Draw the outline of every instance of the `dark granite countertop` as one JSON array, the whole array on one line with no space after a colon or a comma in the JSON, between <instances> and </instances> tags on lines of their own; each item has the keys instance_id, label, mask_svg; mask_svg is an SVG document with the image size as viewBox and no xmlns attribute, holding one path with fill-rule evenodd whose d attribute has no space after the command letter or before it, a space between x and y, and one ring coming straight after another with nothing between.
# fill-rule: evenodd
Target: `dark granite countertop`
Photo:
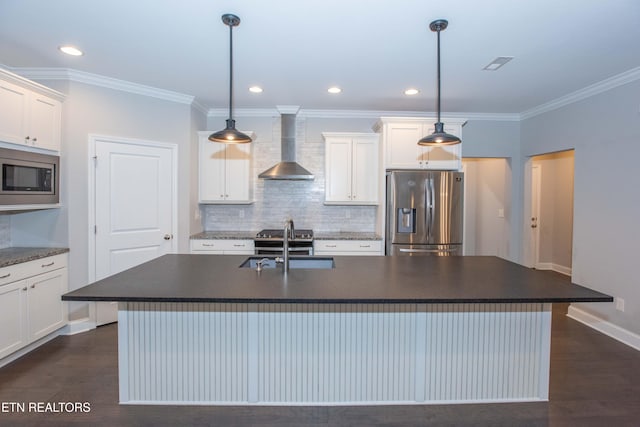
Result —
<instances>
[{"instance_id":1,"label":"dark granite countertop","mask_svg":"<svg viewBox=\"0 0 640 427\"><path fill-rule=\"evenodd\" d=\"M371 232L319 232L314 235L314 240L382 240L382 237L375 233Z\"/></svg>"},{"instance_id":2,"label":"dark granite countertop","mask_svg":"<svg viewBox=\"0 0 640 427\"><path fill-rule=\"evenodd\" d=\"M60 254L63 253L69 252L69 248L50 248L28 247L10 247L8 248L0 249L0 268L22 263Z\"/></svg>"},{"instance_id":3,"label":"dark granite countertop","mask_svg":"<svg viewBox=\"0 0 640 427\"><path fill-rule=\"evenodd\" d=\"M250 231L203 231L203 232L189 236L191 240L199 239L207 239L211 240L215 239L226 240L240 239L245 240L253 240L258 232Z\"/></svg>"},{"instance_id":4,"label":"dark granite countertop","mask_svg":"<svg viewBox=\"0 0 640 427\"><path fill-rule=\"evenodd\" d=\"M496 257L393 257L335 256L335 269L293 269L285 276L280 268L258 271L237 267L248 257L237 255L203 255L169 254L64 295L62 299L72 301L208 302L271 303L514 303L541 302L604 302L614 300L609 296L568 282L551 273L533 270Z\"/></svg>"}]
</instances>

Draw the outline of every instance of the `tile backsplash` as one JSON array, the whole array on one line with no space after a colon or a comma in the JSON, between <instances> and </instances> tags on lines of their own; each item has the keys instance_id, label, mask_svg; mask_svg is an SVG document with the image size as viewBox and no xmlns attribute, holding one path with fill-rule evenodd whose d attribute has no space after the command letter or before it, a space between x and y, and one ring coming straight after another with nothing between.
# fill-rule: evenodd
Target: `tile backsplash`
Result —
<instances>
[{"instance_id":1,"label":"tile backsplash","mask_svg":"<svg viewBox=\"0 0 640 427\"><path fill-rule=\"evenodd\" d=\"M11 228L10 215L0 215L0 249L6 248L11 246Z\"/></svg>"},{"instance_id":2,"label":"tile backsplash","mask_svg":"<svg viewBox=\"0 0 640 427\"><path fill-rule=\"evenodd\" d=\"M377 206L346 206L324 205L325 165L325 144L321 134L307 136L306 118L296 117L296 161L316 176L314 181L287 181L258 179L257 175L280 161L280 117L273 117L271 140L258 135L253 144L254 203L250 205L200 205L204 231L226 230L257 231L264 228L281 228L288 217L294 220L296 228L310 228L317 232L375 232Z\"/></svg>"}]
</instances>

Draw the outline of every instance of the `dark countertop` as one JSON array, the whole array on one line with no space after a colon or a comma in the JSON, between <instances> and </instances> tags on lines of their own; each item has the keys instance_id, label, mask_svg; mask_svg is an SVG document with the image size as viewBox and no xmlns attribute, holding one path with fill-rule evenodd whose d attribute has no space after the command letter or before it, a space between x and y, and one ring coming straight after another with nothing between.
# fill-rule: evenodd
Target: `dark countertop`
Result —
<instances>
[{"instance_id":1,"label":"dark countertop","mask_svg":"<svg viewBox=\"0 0 640 427\"><path fill-rule=\"evenodd\" d=\"M232 240L236 239L243 240L253 240L258 232L248 231L203 231L203 232L189 236L193 240L199 239L212 240L216 239L225 240Z\"/></svg>"},{"instance_id":2,"label":"dark countertop","mask_svg":"<svg viewBox=\"0 0 640 427\"><path fill-rule=\"evenodd\" d=\"M69 248L49 248L27 247L10 247L8 248L0 249L0 268L22 263L60 254L69 252Z\"/></svg>"},{"instance_id":3,"label":"dark countertop","mask_svg":"<svg viewBox=\"0 0 640 427\"><path fill-rule=\"evenodd\" d=\"M382 237L372 232L319 232L314 235L314 240L382 240Z\"/></svg>"},{"instance_id":4,"label":"dark countertop","mask_svg":"<svg viewBox=\"0 0 640 427\"><path fill-rule=\"evenodd\" d=\"M206 302L279 303L515 303L540 302L602 302L613 301L613 297L567 282L556 274L533 270L496 257L395 257L335 256L335 269L293 269L284 277L281 268L258 271L237 267L248 257L237 255L200 255L172 254L166 255L64 295L61 299L71 301Z\"/></svg>"}]
</instances>

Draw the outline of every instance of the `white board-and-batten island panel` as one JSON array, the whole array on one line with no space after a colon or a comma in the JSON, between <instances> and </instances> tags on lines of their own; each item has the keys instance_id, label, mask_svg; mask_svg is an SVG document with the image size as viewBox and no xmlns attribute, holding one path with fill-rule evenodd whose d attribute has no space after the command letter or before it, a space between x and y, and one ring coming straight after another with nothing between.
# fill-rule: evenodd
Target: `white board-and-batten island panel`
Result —
<instances>
[{"instance_id":1,"label":"white board-and-batten island panel","mask_svg":"<svg viewBox=\"0 0 640 427\"><path fill-rule=\"evenodd\" d=\"M451 304L318 304L119 302L119 338L120 402L124 404L303 405L411 404L534 401L548 401L549 362L551 323L551 303Z\"/></svg>"}]
</instances>

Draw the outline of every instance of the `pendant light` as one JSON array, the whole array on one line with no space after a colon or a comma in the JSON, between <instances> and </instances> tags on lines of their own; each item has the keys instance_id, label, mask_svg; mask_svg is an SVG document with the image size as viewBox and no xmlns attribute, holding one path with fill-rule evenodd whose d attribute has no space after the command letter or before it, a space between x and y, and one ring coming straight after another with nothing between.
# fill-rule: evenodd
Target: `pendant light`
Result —
<instances>
[{"instance_id":1,"label":"pendant light","mask_svg":"<svg viewBox=\"0 0 640 427\"><path fill-rule=\"evenodd\" d=\"M440 31L445 30L448 25L448 20L440 19L430 23L430 27L431 31L437 32L437 120L434 132L418 141L418 145L427 146L434 146L453 145L461 143L461 139L456 136L444 132L444 125L441 121L441 92L440 87L441 83L440 72Z\"/></svg>"},{"instance_id":2,"label":"pendant light","mask_svg":"<svg viewBox=\"0 0 640 427\"><path fill-rule=\"evenodd\" d=\"M238 16L231 14L224 14L222 17L222 22L229 27L229 70L229 111L228 118L226 121L226 128L210 135L208 139L211 141L225 143L248 143L252 141L249 136L235 129L235 121L233 118L233 46L232 37L233 27L240 25L240 19Z\"/></svg>"}]
</instances>

